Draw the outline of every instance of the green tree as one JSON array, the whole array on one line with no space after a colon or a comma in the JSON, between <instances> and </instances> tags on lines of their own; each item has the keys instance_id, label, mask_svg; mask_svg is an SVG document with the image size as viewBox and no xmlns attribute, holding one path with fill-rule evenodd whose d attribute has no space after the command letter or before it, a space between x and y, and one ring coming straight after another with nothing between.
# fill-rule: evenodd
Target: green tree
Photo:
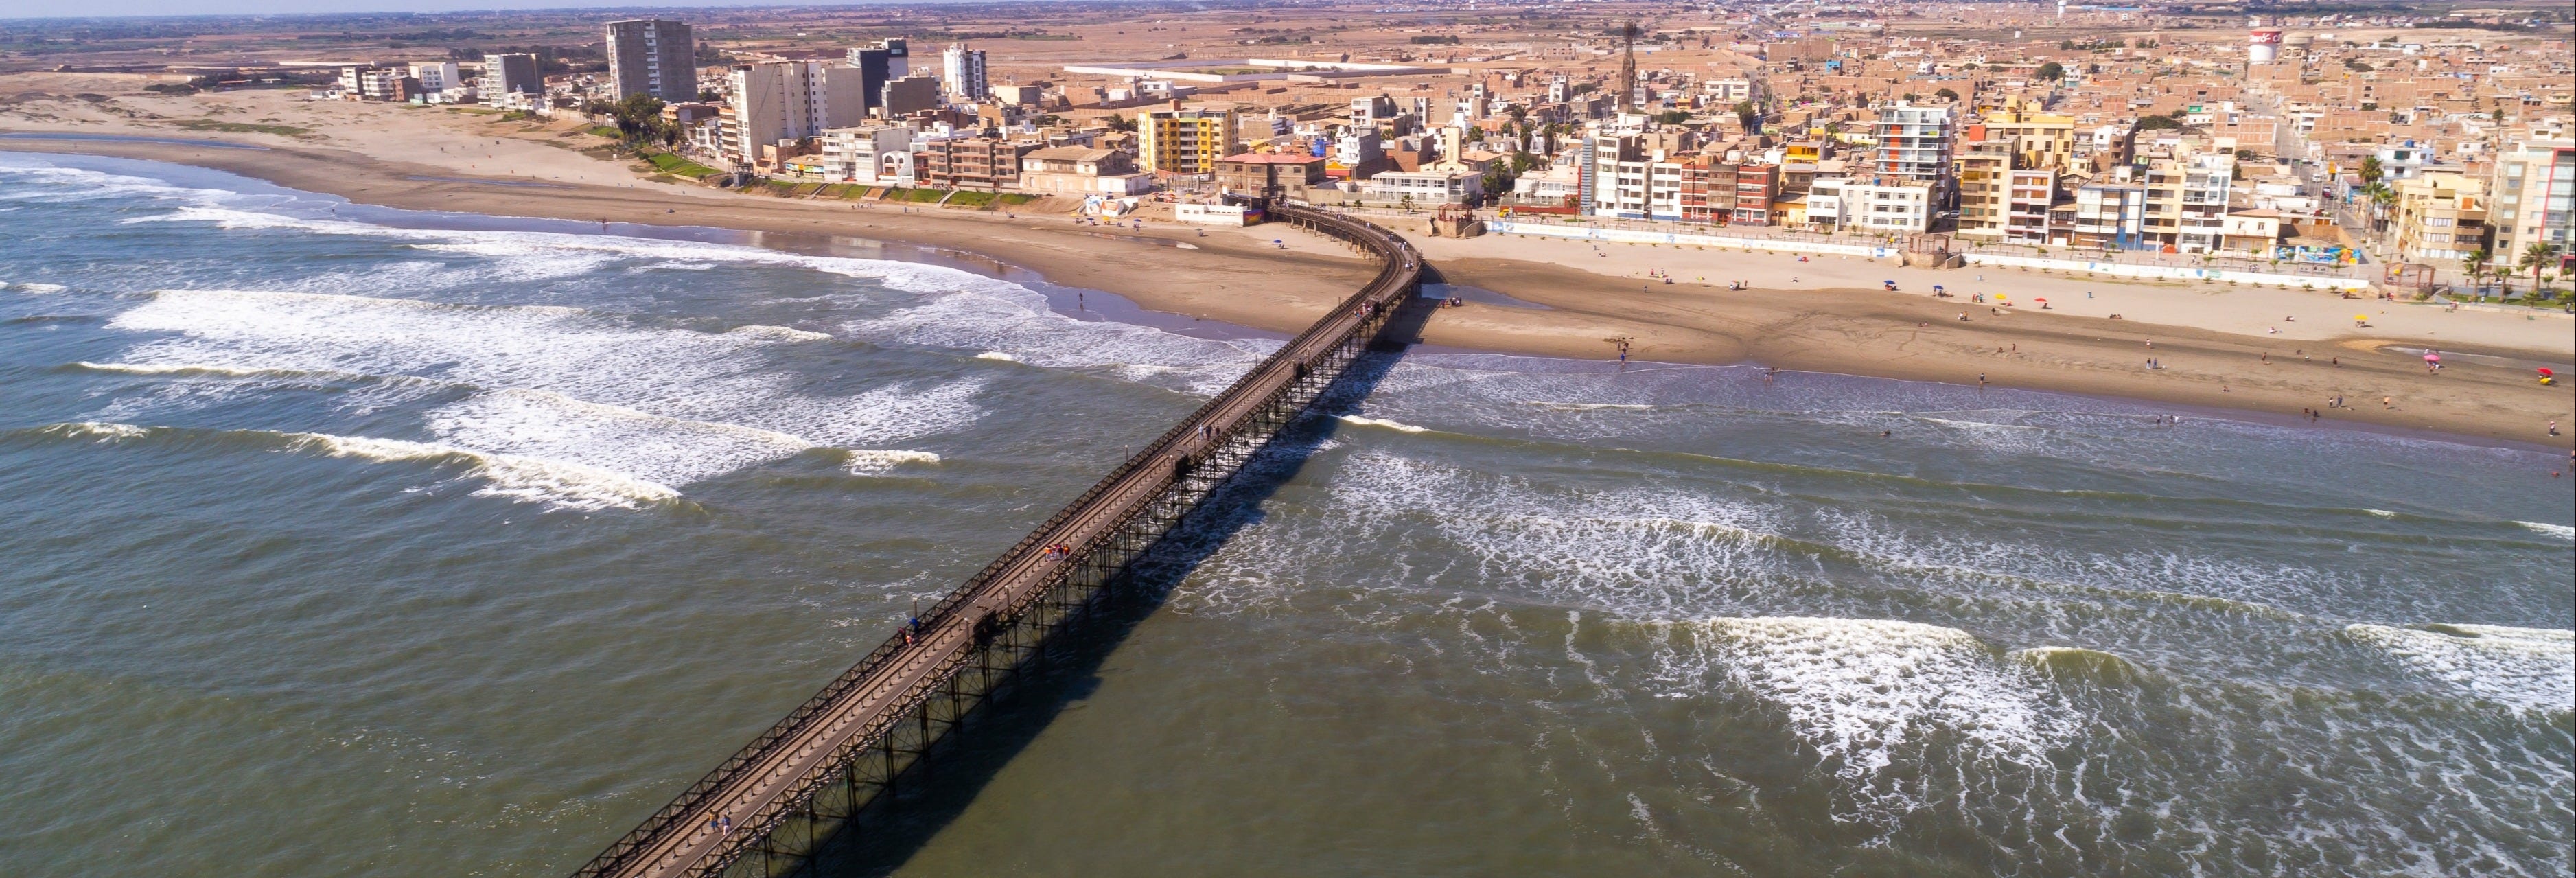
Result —
<instances>
[{"instance_id":1,"label":"green tree","mask_svg":"<svg viewBox=\"0 0 2576 878\"><path fill-rule=\"evenodd\" d=\"M1668 125L1677 125L1686 122L1689 118L1689 113L1681 110L1671 110L1661 113L1656 117L1658 122Z\"/></svg>"},{"instance_id":2,"label":"green tree","mask_svg":"<svg viewBox=\"0 0 2576 878\"><path fill-rule=\"evenodd\" d=\"M2359 175L2365 186L2376 184L2384 178L2385 172L2383 163L2375 156L2363 158L2359 170Z\"/></svg>"},{"instance_id":3,"label":"green tree","mask_svg":"<svg viewBox=\"0 0 2576 878\"><path fill-rule=\"evenodd\" d=\"M2544 268L2554 265L2556 261L2554 250L2549 244L2542 242L2533 242L2523 250L2516 265L2531 272L2533 279L2533 291L2535 295L2541 291L2541 273Z\"/></svg>"},{"instance_id":4,"label":"green tree","mask_svg":"<svg viewBox=\"0 0 2576 878\"><path fill-rule=\"evenodd\" d=\"M1939 89L1935 92L1935 96L1952 101L1956 101L1960 99L1959 94L1954 90L1948 87L1944 87Z\"/></svg>"},{"instance_id":5,"label":"green tree","mask_svg":"<svg viewBox=\"0 0 2576 878\"><path fill-rule=\"evenodd\" d=\"M2486 275L2487 264L2492 257L2488 250L2480 248L2462 257L2462 271L2473 287L2480 286L2480 280Z\"/></svg>"},{"instance_id":6,"label":"green tree","mask_svg":"<svg viewBox=\"0 0 2576 878\"><path fill-rule=\"evenodd\" d=\"M2043 64L2036 72L2039 79L2054 82L2062 79L2065 72L2064 67L2057 62L2051 61Z\"/></svg>"}]
</instances>

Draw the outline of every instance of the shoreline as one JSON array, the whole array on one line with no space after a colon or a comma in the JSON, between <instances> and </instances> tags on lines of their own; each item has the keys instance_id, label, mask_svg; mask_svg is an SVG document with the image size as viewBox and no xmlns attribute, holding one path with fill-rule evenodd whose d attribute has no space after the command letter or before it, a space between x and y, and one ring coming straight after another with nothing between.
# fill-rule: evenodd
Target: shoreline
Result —
<instances>
[{"instance_id":1,"label":"shoreline","mask_svg":"<svg viewBox=\"0 0 2576 878\"><path fill-rule=\"evenodd\" d=\"M1535 262L1488 253L1528 241L1482 239L1416 239L1443 280L1508 298L1436 310L1419 340L1446 350L1599 361L1616 359L1609 338L1630 337L1635 359L1687 365L1759 365L1797 371L1970 385L1983 377L1995 386L2241 414L2262 422L2316 408L2333 422L2520 446L2565 449L2576 430L2576 395L2567 386L2541 388L2522 371L2463 358L2437 376L2424 376L2418 362L2386 350L2407 340L2270 339L2177 325L2003 309L1959 323L1951 315L1983 306L1909 293L1838 287L1727 291L1721 283L1643 284L1642 292L1609 291L1629 281L1567 261ZM1145 311L1292 335L1372 274L1354 256L1283 227L1185 228L1159 223L1143 230L1095 231L1061 214L992 214L932 207L920 213L639 182L625 187L470 177L451 167L397 163L299 144L246 149L227 143L177 144L100 131L104 139L0 138L0 150L147 160L213 169L361 204L407 210L660 228L699 227L762 236L854 238L954 257L954 266L1002 277L1019 270L1057 287L1111 292ZM2516 362L2550 358L2558 352L2444 341L2442 350ZM1705 253L1742 274L1761 271L1759 260ZM1965 278L1954 272L1909 276L1908 290L1929 287L1922 277ZM2563 435L2548 438L2540 425L2554 418ZM2320 357L2343 360L2329 372L2315 371ZM1863 274L1916 271L1852 265ZM2351 409L2324 408L2331 396L2344 396ZM1806 264L1821 283L1833 266ZM2352 305L2321 294L2314 299L2340 309ZM2160 372L2142 368L2150 354L2165 364ZM1653 254L1658 265L1683 257Z\"/></svg>"}]
</instances>

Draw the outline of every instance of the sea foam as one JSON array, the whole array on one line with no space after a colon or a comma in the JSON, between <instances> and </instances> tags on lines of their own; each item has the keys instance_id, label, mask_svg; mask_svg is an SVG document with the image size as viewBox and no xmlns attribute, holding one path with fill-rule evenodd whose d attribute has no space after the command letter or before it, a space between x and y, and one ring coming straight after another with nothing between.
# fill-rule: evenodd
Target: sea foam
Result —
<instances>
[{"instance_id":1,"label":"sea foam","mask_svg":"<svg viewBox=\"0 0 2576 878\"><path fill-rule=\"evenodd\" d=\"M1813 749L1850 797L1849 811L1836 816L1883 825L1924 804L1919 777L1940 761L1925 752L1939 739L1963 751L1950 757L1984 765L2007 764L2047 772L2049 750L2069 740L2082 726L2081 718L2052 699L2047 684L2029 664L2006 657L1972 635L1958 629L1896 620L1793 617L1721 617L1673 624L1676 644L1659 657L1661 685L1695 695L1710 681L1737 686L1778 711L1804 744Z\"/></svg>"},{"instance_id":2,"label":"sea foam","mask_svg":"<svg viewBox=\"0 0 2576 878\"><path fill-rule=\"evenodd\" d=\"M473 493L578 510L640 507L677 500L681 494L668 486L584 464L511 454L495 454L443 444L375 437L249 430L212 430L82 421L35 428L36 433L70 439L85 439L105 443L125 443L165 438L177 440L200 438L231 442L271 451L389 463L420 463L456 466L459 476L484 482Z\"/></svg>"},{"instance_id":3,"label":"sea foam","mask_svg":"<svg viewBox=\"0 0 2576 878\"><path fill-rule=\"evenodd\" d=\"M2476 697L2525 711L2576 712L2576 631L2459 624L2406 628L2372 624L2354 624L2343 629L2347 637L2390 655L2415 674Z\"/></svg>"}]
</instances>

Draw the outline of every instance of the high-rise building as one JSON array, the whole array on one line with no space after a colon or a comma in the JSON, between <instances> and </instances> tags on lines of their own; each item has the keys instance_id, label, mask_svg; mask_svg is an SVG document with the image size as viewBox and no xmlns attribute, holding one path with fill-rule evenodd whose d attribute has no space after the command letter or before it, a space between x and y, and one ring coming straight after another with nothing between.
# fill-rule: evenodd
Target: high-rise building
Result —
<instances>
[{"instance_id":1,"label":"high-rise building","mask_svg":"<svg viewBox=\"0 0 2576 878\"><path fill-rule=\"evenodd\" d=\"M620 99L642 94L670 102L695 100L697 93L694 41L688 24L671 20L643 19L610 22L605 26L606 48L613 92Z\"/></svg>"},{"instance_id":2,"label":"high-rise building","mask_svg":"<svg viewBox=\"0 0 2576 878\"><path fill-rule=\"evenodd\" d=\"M910 73L907 40L900 38L882 39L877 46L848 49L847 53L848 65L861 71L862 85L868 110L882 110L883 92L887 84L908 77Z\"/></svg>"},{"instance_id":3,"label":"high-rise building","mask_svg":"<svg viewBox=\"0 0 2576 878\"><path fill-rule=\"evenodd\" d=\"M1218 160L1240 150L1236 114L1231 111L1175 108L1140 113L1138 120L1139 156L1144 170L1186 174L1212 173Z\"/></svg>"},{"instance_id":4,"label":"high-rise building","mask_svg":"<svg viewBox=\"0 0 2576 878\"><path fill-rule=\"evenodd\" d=\"M543 95L544 86L537 55L524 53L488 54L484 57L483 91L496 95L511 94Z\"/></svg>"},{"instance_id":5,"label":"high-rise building","mask_svg":"<svg viewBox=\"0 0 2576 878\"><path fill-rule=\"evenodd\" d=\"M953 43L943 51L943 79L948 93L968 100L980 101L989 94L984 51L967 49L962 43Z\"/></svg>"},{"instance_id":6,"label":"high-rise building","mask_svg":"<svg viewBox=\"0 0 2576 878\"><path fill-rule=\"evenodd\" d=\"M817 61L792 61L735 65L729 76L732 94L725 152L736 161L748 163L759 157L761 147L818 136L827 129L855 126L866 117L865 100L859 89L861 80L859 69Z\"/></svg>"},{"instance_id":7,"label":"high-rise building","mask_svg":"<svg viewBox=\"0 0 2576 878\"><path fill-rule=\"evenodd\" d=\"M2556 257L2555 270L2565 271L2576 258L2576 140L2529 138L2512 141L2495 159L2489 224L2494 230L2491 263L2501 268L2518 269L2524 254L2535 244L2548 246Z\"/></svg>"},{"instance_id":8,"label":"high-rise building","mask_svg":"<svg viewBox=\"0 0 2576 878\"><path fill-rule=\"evenodd\" d=\"M1934 193L1934 211L1949 203L1953 143L1951 110L1947 107L1919 107L1899 103L1879 109L1874 129L1878 143L1872 169L1873 176L1888 181L1932 185Z\"/></svg>"}]
</instances>

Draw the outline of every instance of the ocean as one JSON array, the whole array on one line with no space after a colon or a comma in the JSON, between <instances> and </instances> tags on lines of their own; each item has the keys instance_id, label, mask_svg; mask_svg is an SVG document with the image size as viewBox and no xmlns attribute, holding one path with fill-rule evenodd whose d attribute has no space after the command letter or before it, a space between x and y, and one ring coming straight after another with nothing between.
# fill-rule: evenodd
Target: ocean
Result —
<instances>
[{"instance_id":1,"label":"ocean","mask_svg":"<svg viewBox=\"0 0 2576 878\"><path fill-rule=\"evenodd\" d=\"M1383 379L1294 428L1207 517L1218 544L889 871L903 875L2562 875L2576 865L2576 497L2552 451L2229 417L2115 400L1734 367L1579 362L1424 349L1377 363ZM1157 314L973 256L870 242L393 211L172 164L0 153L0 700L0 873L196 876L559 876L577 866L1279 343L1278 336Z\"/></svg>"}]
</instances>

